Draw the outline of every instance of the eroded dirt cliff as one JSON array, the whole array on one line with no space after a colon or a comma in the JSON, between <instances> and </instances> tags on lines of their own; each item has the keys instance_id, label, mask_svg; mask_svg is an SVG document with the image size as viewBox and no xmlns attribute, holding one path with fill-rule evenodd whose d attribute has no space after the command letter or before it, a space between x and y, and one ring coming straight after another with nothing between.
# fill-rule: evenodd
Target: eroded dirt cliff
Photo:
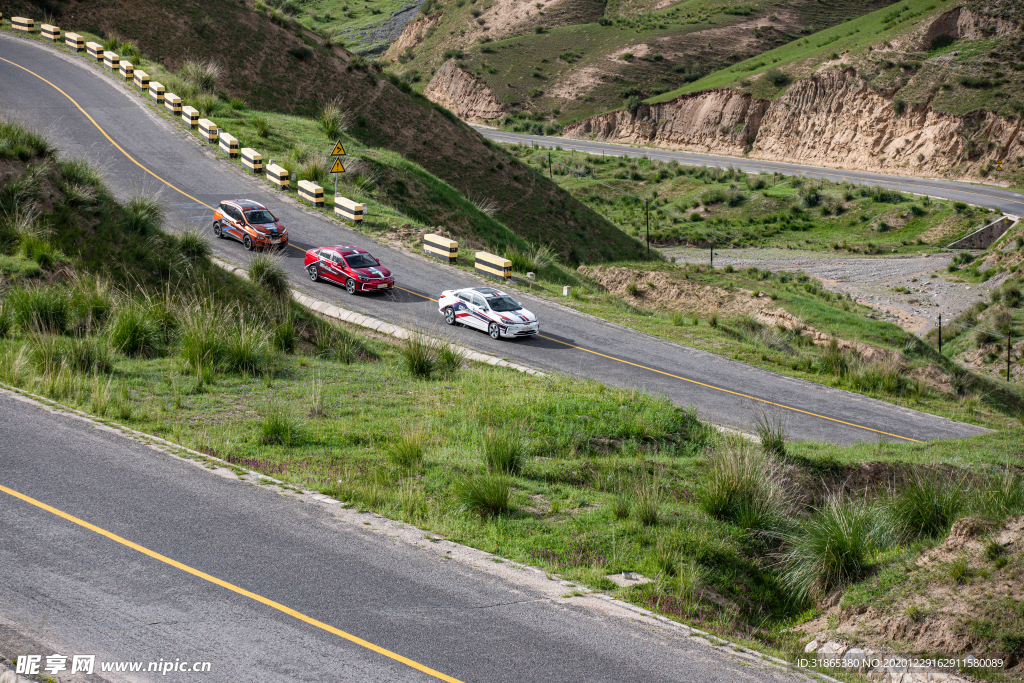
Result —
<instances>
[{"instance_id":1,"label":"eroded dirt cliff","mask_svg":"<svg viewBox=\"0 0 1024 683\"><path fill-rule=\"evenodd\" d=\"M425 89L423 94L429 99L449 109L462 119L470 122L483 123L505 115L505 109L497 100L489 87L481 80L457 66L454 60L448 60L437 72Z\"/></svg>"},{"instance_id":2,"label":"eroded dirt cliff","mask_svg":"<svg viewBox=\"0 0 1024 683\"><path fill-rule=\"evenodd\" d=\"M771 102L726 89L715 89L687 95L665 103L641 106L634 114L619 110L565 127L566 137L606 140L714 153L746 154L750 157L902 174L978 176L998 158L1013 158L1024 154L1020 120L1011 120L983 110L960 116L935 111L926 103L900 112L889 95L871 90L854 68L828 67L794 83L785 94Z\"/></svg>"}]
</instances>

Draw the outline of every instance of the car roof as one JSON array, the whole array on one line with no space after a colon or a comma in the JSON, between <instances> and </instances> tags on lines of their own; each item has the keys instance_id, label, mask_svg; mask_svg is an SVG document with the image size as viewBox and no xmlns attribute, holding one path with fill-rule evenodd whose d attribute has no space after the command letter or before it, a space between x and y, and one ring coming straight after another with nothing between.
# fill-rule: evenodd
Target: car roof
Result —
<instances>
[{"instance_id":1,"label":"car roof","mask_svg":"<svg viewBox=\"0 0 1024 683\"><path fill-rule=\"evenodd\" d=\"M233 200L226 200L226 203L231 203L236 205L242 209L245 210L259 209L266 210L266 207L259 203L252 200L244 199L235 199Z\"/></svg>"},{"instance_id":2,"label":"car roof","mask_svg":"<svg viewBox=\"0 0 1024 683\"><path fill-rule=\"evenodd\" d=\"M368 251L353 245L342 245L338 246L325 247L341 253L343 255L347 255L361 253L369 253Z\"/></svg>"},{"instance_id":3,"label":"car roof","mask_svg":"<svg viewBox=\"0 0 1024 683\"><path fill-rule=\"evenodd\" d=\"M479 293L485 296L485 298L492 298L502 296L508 296L508 294L502 291L489 287L478 287L470 289L473 291Z\"/></svg>"}]
</instances>

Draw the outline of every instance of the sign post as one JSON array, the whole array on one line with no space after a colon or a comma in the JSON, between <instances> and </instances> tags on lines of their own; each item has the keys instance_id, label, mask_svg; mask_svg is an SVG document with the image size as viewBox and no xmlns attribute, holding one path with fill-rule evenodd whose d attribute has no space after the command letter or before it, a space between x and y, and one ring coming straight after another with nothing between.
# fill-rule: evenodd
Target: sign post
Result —
<instances>
[{"instance_id":1,"label":"sign post","mask_svg":"<svg viewBox=\"0 0 1024 683\"><path fill-rule=\"evenodd\" d=\"M997 159L996 164L996 175L997 181L999 178L999 174L1001 171L1001 165L1002 161L1001 159Z\"/></svg>"},{"instance_id":2,"label":"sign post","mask_svg":"<svg viewBox=\"0 0 1024 683\"><path fill-rule=\"evenodd\" d=\"M338 174L345 172L345 170L340 159L335 158L334 163L330 172L335 178L335 201L336 201L338 185ZM330 156L335 157L344 156L346 153L342 145L341 141L337 141Z\"/></svg>"}]
</instances>

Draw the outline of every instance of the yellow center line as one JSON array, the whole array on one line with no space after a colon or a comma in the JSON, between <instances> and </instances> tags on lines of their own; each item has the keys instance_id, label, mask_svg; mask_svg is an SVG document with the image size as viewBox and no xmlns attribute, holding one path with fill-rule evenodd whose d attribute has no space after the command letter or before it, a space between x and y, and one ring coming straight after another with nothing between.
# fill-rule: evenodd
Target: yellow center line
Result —
<instances>
[{"instance_id":1,"label":"yellow center line","mask_svg":"<svg viewBox=\"0 0 1024 683\"><path fill-rule=\"evenodd\" d=\"M908 437L899 435L841 420L738 392L719 387L656 369L595 351L543 335L536 335L540 338L621 363L714 390L784 409L840 424L915 443L922 443L921 441ZM425 299L436 302L439 300L396 286L395 288Z\"/></svg>"},{"instance_id":2,"label":"yellow center line","mask_svg":"<svg viewBox=\"0 0 1024 683\"><path fill-rule=\"evenodd\" d=\"M161 554L19 492L0 485L0 491L64 519L159 561L238 594L263 604L306 623L328 632L443 681L450 683L462 683L459 680L430 668L415 661L362 639L277 602L218 578Z\"/></svg>"},{"instance_id":3,"label":"yellow center line","mask_svg":"<svg viewBox=\"0 0 1024 683\"><path fill-rule=\"evenodd\" d=\"M77 101L60 88L50 81L36 73L12 61L0 57L0 60L12 65L38 78L52 87L66 97L101 133L112 145L137 166L155 178L186 197L212 210L212 207L190 195L158 175L140 163L113 140L101 126L81 107Z\"/></svg>"},{"instance_id":4,"label":"yellow center line","mask_svg":"<svg viewBox=\"0 0 1024 683\"><path fill-rule=\"evenodd\" d=\"M735 163L744 163L750 165L762 165L769 169L775 167L801 172L862 182L887 182L935 190L943 190L994 199L998 201L1024 206L1024 202L1008 197L1003 197L957 188L941 188L904 179L898 176L893 176L891 181L875 178L867 178L830 172L826 170L813 167L809 171L794 165L755 159L743 159L737 158ZM671 159L675 155L684 160L698 161L708 159L697 154L685 152L675 152L671 150L658 150L656 151L642 151L650 156L661 154ZM566 141L567 146L583 151L615 151ZM637 148L623 148L631 151ZM513 136L510 140L518 139Z\"/></svg>"}]
</instances>

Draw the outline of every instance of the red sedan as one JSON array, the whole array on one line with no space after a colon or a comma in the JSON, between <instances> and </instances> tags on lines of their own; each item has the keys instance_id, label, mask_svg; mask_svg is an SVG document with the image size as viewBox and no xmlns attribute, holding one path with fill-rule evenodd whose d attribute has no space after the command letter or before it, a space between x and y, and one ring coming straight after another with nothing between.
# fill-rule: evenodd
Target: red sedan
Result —
<instances>
[{"instance_id":1,"label":"red sedan","mask_svg":"<svg viewBox=\"0 0 1024 683\"><path fill-rule=\"evenodd\" d=\"M310 249L305 253L304 266L313 282L324 280L344 286L351 295L359 291L375 291L393 289L395 280L389 269L382 266L378 260L365 250L355 246L347 245Z\"/></svg>"}]
</instances>

